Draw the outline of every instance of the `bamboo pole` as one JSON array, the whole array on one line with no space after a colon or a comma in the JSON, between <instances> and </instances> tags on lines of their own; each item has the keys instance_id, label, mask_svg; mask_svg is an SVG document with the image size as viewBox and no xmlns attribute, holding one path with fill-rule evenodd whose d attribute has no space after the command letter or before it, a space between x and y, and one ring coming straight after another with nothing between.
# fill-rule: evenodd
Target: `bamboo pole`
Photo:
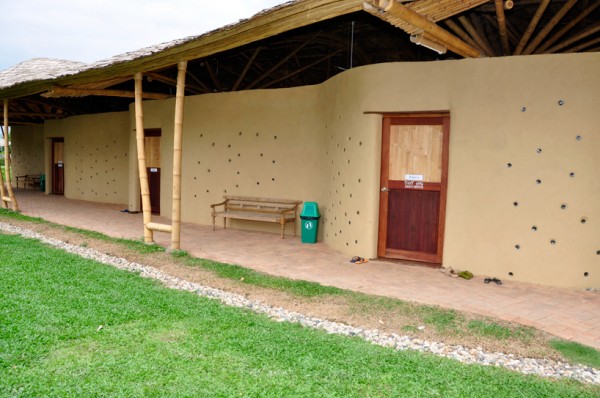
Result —
<instances>
[{"instance_id":1,"label":"bamboo pole","mask_svg":"<svg viewBox=\"0 0 600 398\"><path fill-rule=\"evenodd\" d=\"M485 52L460 26L453 21L451 20L447 20L443 22L456 34L463 40L475 48L482 52Z\"/></svg>"},{"instance_id":2,"label":"bamboo pole","mask_svg":"<svg viewBox=\"0 0 600 398\"><path fill-rule=\"evenodd\" d=\"M495 0L496 15L498 24L499 33L501 41L502 46L503 54L507 56L510 55L510 50L509 46L507 29L506 24L506 20L504 10L503 0Z\"/></svg>"},{"instance_id":3,"label":"bamboo pole","mask_svg":"<svg viewBox=\"0 0 600 398\"><path fill-rule=\"evenodd\" d=\"M596 33L596 32L600 31L600 23L599 23L589 29L569 38L561 43L543 52L546 54L549 53L554 53L564 48L569 46L574 43Z\"/></svg>"},{"instance_id":4,"label":"bamboo pole","mask_svg":"<svg viewBox=\"0 0 600 398\"><path fill-rule=\"evenodd\" d=\"M544 27L531 42L523 51L522 55L528 55L532 53L535 49L541 42L575 4L578 0L569 0L554 16Z\"/></svg>"},{"instance_id":5,"label":"bamboo pole","mask_svg":"<svg viewBox=\"0 0 600 398\"><path fill-rule=\"evenodd\" d=\"M4 98L4 127L3 131L4 139L4 152L5 172L6 190L12 206L12 211L18 212L19 210L18 204L12 189L11 176L11 166L9 149L8 142L8 130L9 126L8 119L8 110L9 100Z\"/></svg>"},{"instance_id":6,"label":"bamboo pole","mask_svg":"<svg viewBox=\"0 0 600 398\"><path fill-rule=\"evenodd\" d=\"M529 39L533 33L539 22L547 7L551 0L542 0L531 21L529 25L522 36L518 45L514 52L514 55L521 55L523 50Z\"/></svg>"},{"instance_id":7,"label":"bamboo pole","mask_svg":"<svg viewBox=\"0 0 600 398\"><path fill-rule=\"evenodd\" d=\"M432 22L413 10L393 0L369 0L372 4L388 13L393 17L401 20L436 37L440 42L447 43L456 48L462 56L476 58L480 57L481 53L476 49L469 45L459 38Z\"/></svg>"},{"instance_id":8,"label":"bamboo pole","mask_svg":"<svg viewBox=\"0 0 600 398\"><path fill-rule=\"evenodd\" d=\"M8 208L8 204L11 200L6 195L4 184L4 176L0 175L0 199L2 208ZM7 155L7 145L5 144L6 140L3 141L3 145L5 156L6 157ZM2 131L2 138L4 138L4 128Z\"/></svg>"},{"instance_id":9,"label":"bamboo pole","mask_svg":"<svg viewBox=\"0 0 600 398\"><path fill-rule=\"evenodd\" d=\"M493 51L487 44L483 38L475 28L470 20L465 16L463 15L458 17L458 19L465 29L470 35L480 48L482 48L486 54L490 56L494 55Z\"/></svg>"},{"instance_id":10,"label":"bamboo pole","mask_svg":"<svg viewBox=\"0 0 600 398\"><path fill-rule=\"evenodd\" d=\"M600 5L600 0L596 0L596 2L589 6L581 12L578 16L573 19L556 33L551 37L547 40L534 52L537 54L541 54L546 50L560 38L575 26L595 9Z\"/></svg>"},{"instance_id":11,"label":"bamboo pole","mask_svg":"<svg viewBox=\"0 0 600 398\"><path fill-rule=\"evenodd\" d=\"M178 66L177 86L176 93L175 106L174 129L173 160L173 188L172 211L171 250L180 250L180 245L181 204L181 186L182 164L182 140L184 111L185 93L185 82L187 65L187 61L179 61Z\"/></svg>"},{"instance_id":12,"label":"bamboo pole","mask_svg":"<svg viewBox=\"0 0 600 398\"><path fill-rule=\"evenodd\" d=\"M134 74L135 88L135 108L136 134L138 165L142 202L144 230L144 239L145 243L153 243L153 231L146 226L151 223L152 219L151 212L151 206L147 171L146 164L144 142L144 124L143 117L142 94L142 74L138 72Z\"/></svg>"}]
</instances>

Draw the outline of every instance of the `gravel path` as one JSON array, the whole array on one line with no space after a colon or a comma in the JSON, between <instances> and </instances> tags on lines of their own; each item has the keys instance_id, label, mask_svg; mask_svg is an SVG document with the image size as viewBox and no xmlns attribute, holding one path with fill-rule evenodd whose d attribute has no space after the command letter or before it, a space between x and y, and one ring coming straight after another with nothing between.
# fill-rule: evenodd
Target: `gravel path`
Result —
<instances>
[{"instance_id":1,"label":"gravel path","mask_svg":"<svg viewBox=\"0 0 600 398\"><path fill-rule=\"evenodd\" d=\"M47 237L30 230L0 222L0 231L38 240L62 250L118 268L138 273L143 277L159 280L169 288L193 292L201 296L219 300L226 305L249 309L257 313L265 314L275 321L282 322L296 322L306 327L324 330L329 333L350 336L357 336L371 343L400 350L414 350L454 359L465 364L477 364L502 367L522 373L555 378L565 377L592 384L600 384L600 371L594 368L545 359L525 358L499 352L487 352L480 348L470 348L423 340L406 336L384 333L374 329L369 330L308 316L279 307L274 307L262 302L248 299L244 296L190 282L163 272L153 267L129 261L125 259L104 254L94 249L75 245Z\"/></svg>"}]
</instances>

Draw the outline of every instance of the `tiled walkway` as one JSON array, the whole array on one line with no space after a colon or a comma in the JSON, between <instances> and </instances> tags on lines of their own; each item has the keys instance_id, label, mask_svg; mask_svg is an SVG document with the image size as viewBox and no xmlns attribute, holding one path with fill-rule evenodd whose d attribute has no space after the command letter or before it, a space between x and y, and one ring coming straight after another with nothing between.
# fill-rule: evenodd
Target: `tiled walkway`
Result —
<instances>
[{"instance_id":1,"label":"tiled walkway","mask_svg":"<svg viewBox=\"0 0 600 398\"><path fill-rule=\"evenodd\" d=\"M312 281L371 294L383 295L422 303L438 305L495 317L536 327L558 336L600 348L600 293L547 287L504 280L504 285L486 284L479 277L469 281L458 278L450 278L437 270L428 268L374 260L362 265L351 264L348 257L320 243L313 245L302 244L299 238L280 239L277 229L272 234L231 229L212 231L211 227L184 223L182 227L182 248L194 256L240 265L276 275ZM19 190L17 194L20 206L24 214L71 226L98 231L112 236L138 239L143 236L142 215L122 213L123 206L68 200L60 196L47 196L38 192ZM163 233L154 233L158 243L168 246L171 236ZM155 221L169 223L167 219L155 218Z\"/></svg>"}]
</instances>

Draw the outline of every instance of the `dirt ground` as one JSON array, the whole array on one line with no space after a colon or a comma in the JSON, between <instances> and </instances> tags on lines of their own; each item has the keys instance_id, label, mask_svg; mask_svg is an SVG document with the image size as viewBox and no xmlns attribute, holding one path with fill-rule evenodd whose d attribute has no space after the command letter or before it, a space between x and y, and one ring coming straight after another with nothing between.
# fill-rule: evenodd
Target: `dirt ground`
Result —
<instances>
[{"instance_id":1,"label":"dirt ground","mask_svg":"<svg viewBox=\"0 0 600 398\"><path fill-rule=\"evenodd\" d=\"M41 234L73 244L86 246L108 254L154 267L164 272L189 281L243 295L249 298L274 306L278 306L307 315L339 322L367 329L377 329L384 332L408 335L421 339L472 348L481 347L488 351L505 353L523 357L550 358L557 360L564 360L559 353L550 347L549 342L554 337L538 330L503 321L457 311L453 327L439 329L427 321L426 315L431 308L412 303L405 303L392 299L379 299L373 296L369 299L364 295L331 295L308 298L273 289L248 284L241 280L234 280L218 277L213 272L200 267L187 265L184 260L166 252L141 254L123 244L107 240L91 238L79 233L65 230L62 226L18 220L0 214L0 221L35 231ZM506 337L488 336L478 333L473 333L468 326L473 321L480 321L486 324L493 323L515 332L514 336Z\"/></svg>"}]
</instances>

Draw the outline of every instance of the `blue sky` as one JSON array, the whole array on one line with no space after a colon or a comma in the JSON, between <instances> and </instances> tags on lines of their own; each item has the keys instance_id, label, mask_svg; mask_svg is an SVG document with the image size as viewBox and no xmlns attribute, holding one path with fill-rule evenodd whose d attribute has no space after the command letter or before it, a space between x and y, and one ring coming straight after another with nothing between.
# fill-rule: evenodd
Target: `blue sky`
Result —
<instances>
[{"instance_id":1,"label":"blue sky","mask_svg":"<svg viewBox=\"0 0 600 398\"><path fill-rule=\"evenodd\" d=\"M189 0L3 0L1 9L2 21L0 25L0 70L6 69L28 59L40 57L63 59L88 63L147 46L203 33L251 16L262 10L286 2L282 0L231 0L223 1Z\"/></svg>"}]
</instances>

